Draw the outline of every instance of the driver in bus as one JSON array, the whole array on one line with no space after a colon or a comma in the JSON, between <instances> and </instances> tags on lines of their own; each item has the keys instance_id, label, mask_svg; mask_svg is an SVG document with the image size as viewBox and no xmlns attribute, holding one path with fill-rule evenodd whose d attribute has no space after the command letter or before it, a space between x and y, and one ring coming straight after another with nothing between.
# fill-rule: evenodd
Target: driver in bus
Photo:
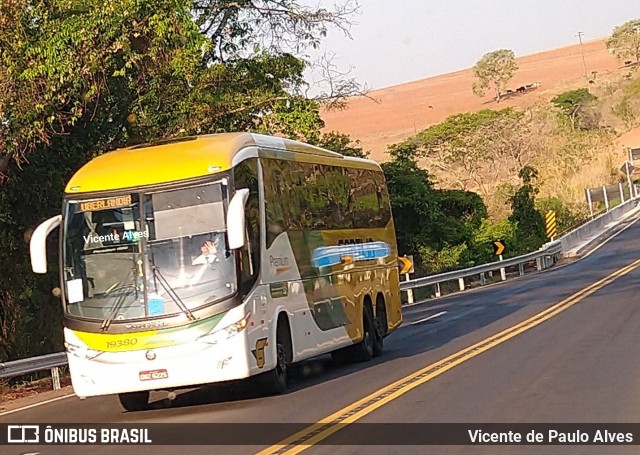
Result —
<instances>
[{"instance_id":1,"label":"driver in bus","mask_svg":"<svg viewBox=\"0 0 640 455\"><path fill-rule=\"evenodd\" d=\"M191 263L194 265L209 264L211 268L216 263L224 262L229 256L225 247L224 234L217 232L212 234L212 238L204 242L200 248L201 254Z\"/></svg>"}]
</instances>

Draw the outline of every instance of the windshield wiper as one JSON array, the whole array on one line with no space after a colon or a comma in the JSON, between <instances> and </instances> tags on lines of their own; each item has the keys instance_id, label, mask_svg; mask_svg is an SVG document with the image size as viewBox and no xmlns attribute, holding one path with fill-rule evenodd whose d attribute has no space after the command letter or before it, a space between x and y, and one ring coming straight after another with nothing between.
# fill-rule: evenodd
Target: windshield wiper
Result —
<instances>
[{"instance_id":1,"label":"windshield wiper","mask_svg":"<svg viewBox=\"0 0 640 455\"><path fill-rule=\"evenodd\" d=\"M130 285L116 287L114 290L117 291L122 291L126 290L126 292L122 292L118 295L118 299L109 313L109 316L107 316L100 327L103 332L109 330L109 326L120 310L126 301L128 296L130 296L132 292L136 292L136 299L138 292L138 287L134 284L128 284Z\"/></svg>"},{"instance_id":2,"label":"windshield wiper","mask_svg":"<svg viewBox=\"0 0 640 455\"><path fill-rule=\"evenodd\" d=\"M150 267L153 272L154 276L163 288L175 302L183 313L187 315L190 320L194 321L197 319L180 298L179 296L171 286L155 264L151 262Z\"/></svg>"},{"instance_id":3,"label":"windshield wiper","mask_svg":"<svg viewBox=\"0 0 640 455\"><path fill-rule=\"evenodd\" d=\"M129 295L131 295L132 291L135 292L137 298L138 289L136 284L131 285L131 284L123 286L119 282L111 289L106 291L105 294L114 291L121 291L114 305L108 315L103 321L101 328L102 331L107 331L113 320L117 315ZM127 282L129 277L133 274L130 272L127 276L123 282Z\"/></svg>"}]
</instances>

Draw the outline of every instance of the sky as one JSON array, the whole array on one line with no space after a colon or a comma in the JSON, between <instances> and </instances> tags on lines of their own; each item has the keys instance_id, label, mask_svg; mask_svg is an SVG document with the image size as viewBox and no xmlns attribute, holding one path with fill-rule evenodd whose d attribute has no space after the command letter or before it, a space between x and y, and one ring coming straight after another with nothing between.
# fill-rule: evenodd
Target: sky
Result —
<instances>
[{"instance_id":1,"label":"sky","mask_svg":"<svg viewBox=\"0 0 640 455\"><path fill-rule=\"evenodd\" d=\"M338 30L331 30L315 57L324 53L335 54L333 62L342 71L349 70L359 83L366 83L370 89L377 89L472 67L485 53L500 49L512 49L518 57L558 47L579 43L577 32L583 32L582 42L609 36L614 27L632 19L640 18L640 0L370 0L359 0L359 13L350 18L356 23L350 28L351 40ZM336 0L302 0L303 4L331 7Z\"/></svg>"}]
</instances>

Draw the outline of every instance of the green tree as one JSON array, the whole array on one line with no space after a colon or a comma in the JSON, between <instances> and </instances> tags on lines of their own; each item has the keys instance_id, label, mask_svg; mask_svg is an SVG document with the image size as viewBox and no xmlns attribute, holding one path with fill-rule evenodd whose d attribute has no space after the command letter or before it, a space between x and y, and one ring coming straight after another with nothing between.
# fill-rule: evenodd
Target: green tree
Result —
<instances>
[{"instance_id":1,"label":"green tree","mask_svg":"<svg viewBox=\"0 0 640 455\"><path fill-rule=\"evenodd\" d=\"M495 91L495 98L498 103L501 99L501 93L504 89L507 83L513 76L517 70L518 66L515 60L515 55L512 50L502 49L487 53L479 60L476 63L473 68L473 74L478 80L472 85L473 93L478 96L484 96L486 89L490 87Z\"/></svg>"},{"instance_id":2,"label":"green tree","mask_svg":"<svg viewBox=\"0 0 640 455\"><path fill-rule=\"evenodd\" d=\"M429 168L440 170L461 189L478 191L483 198L487 199L494 191L497 176L502 179L516 179L518 171L529 162L541 146L536 135L532 131L523 113L509 108L498 110L482 110L477 112L452 115L440 123L429 127L396 147L404 153L413 149L412 153L425 159ZM394 148L391 153L396 153Z\"/></svg>"},{"instance_id":3,"label":"green tree","mask_svg":"<svg viewBox=\"0 0 640 455\"><path fill-rule=\"evenodd\" d=\"M59 302L50 293L56 283L55 264L50 265L52 273L42 277L31 274L25 233L44 219L60 212L64 184L75 170L95 155L122 145L176 135L248 130L283 134L294 137L321 137L320 102L303 97L305 61L286 51L286 40L295 40L299 48L316 45L330 26L345 27L348 11L303 7L295 0L228 1L156 0L54 0L43 2L28 0L5 0L0 5L0 270L12 273L0 273L0 361L61 349Z\"/></svg>"},{"instance_id":4,"label":"green tree","mask_svg":"<svg viewBox=\"0 0 640 455\"><path fill-rule=\"evenodd\" d=\"M572 129L581 128L588 128L595 125L590 125L588 120L589 108L598 98L590 93L587 88L575 89L577 90L568 91L554 97L551 102L565 114L570 121Z\"/></svg>"},{"instance_id":5,"label":"green tree","mask_svg":"<svg viewBox=\"0 0 640 455\"><path fill-rule=\"evenodd\" d=\"M176 85L187 84L201 67L201 52L205 42L191 18L188 1L160 0L152 4L133 0L97 2L71 1L33 2L29 0L8 0L0 13L0 84L5 89L0 94L0 151L23 163L38 145L49 146L56 135L68 135L74 126L89 121L99 123L107 119L115 126L113 135L119 136L118 127L124 126L131 111L127 105L135 98L146 98L160 79L170 94Z\"/></svg>"},{"instance_id":6,"label":"green tree","mask_svg":"<svg viewBox=\"0 0 640 455\"><path fill-rule=\"evenodd\" d=\"M611 35L606 42L606 46L609 52L613 54L619 59L630 58L634 58L637 64L640 63L640 19L635 19L626 22L619 26L615 27Z\"/></svg>"},{"instance_id":7,"label":"green tree","mask_svg":"<svg viewBox=\"0 0 640 455\"><path fill-rule=\"evenodd\" d=\"M436 195L440 211L443 216L440 226L442 240L451 245L455 245L467 243L473 238L474 234L488 214L486 205L479 195L470 191L438 189Z\"/></svg>"},{"instance_id":8,"label":"green tree","mask_svg":"<svg viewBox=\"0 0 640 455\"><path fill-rule=\"evenodd\" d=\"M420 248L428 245L437 246L439 233L437 228L441 214L431 180L427 171L419 167L415 161L405 158L399 158L386 163L382 164L390 195L399 251L402 254L410 254L419 255Z\"/></svg>"},{"instance_id":9,"label":"green tree","mask_svg":"<svg viewBox=\"0 0 640 455\"><path fill-rule=\"evenodd\" d=\"M473 264L481 264L495 261L496 257L493 248L493 242L497 240L502 240L506 248L503 254L505 257L516 256L518 252L516 239L515 227L509 219L503 219L498 221L494 221L485 218L479 227L474 232L474 236L470 253L470 259Z\"/></svg>"},{"instance_id":10,"label":"green tree","mask_svg":"<svg viewBox=\"0 0 640 455\"><path fill-rule=\"evenodd\" d=\"M536 185L536 181L538 177L538 173L536 169L530 166L524 166L519 173L523 185L519 188L511 199L512 213L508 218L515 226L515 232L517 245L517 249L521 252L529 252L539 248L545 241L545 223L543 217L536 208L535 199L539 191Z\"/></svg>"},{"instance_id":11,"label":"green tree","mask_svg":"<svg viewBox=\"0 0 640 455\"><path fill-rule=\"evenodd\" d=\"M109 146L185 133L200 133L248 129L289 134L300 120L292 111L306 111L307 119L317 130L323 126L318 111L320 104L305 97L304 60L284 51L295 41L297 49L317 45L329 26L348 27L351 0L331 10L301 6L297 0L263 0L252 2L172 0L54 0L50 2L34 2L30 0L8 0L0 5L0 155L8 154L22 164L39 145L48 146L56 135L69 135L73 126L106 121L113 126ZM344 97L350 93L336 92L334 98Z\"/></svg>"},{"instance_id":12,"label":"green tree","mask_svg":"<svg viewBox=\"0 0 640 455\"><path fill-rule=\"evenodd\" d=\"M330 9L295 0L191 0L191 11L198 26L211 43L203 57L209 61L226 61L237 58L253 47L258 47L272 54L280 54L293 50L297 55L309 48L318 48L322 39L326 36L330 27L337 28L348 36L351 23L350 19L358 9L357 0L345 0L335 3Z\"/></svg>"},{"instance_id":13,"label":"green tree","mask_svg":"<svg viewBox=\"0 0 640 455\"><path fill-rule=\"evenodd\" d=\"M399 250L401 254L413 254L420 270L427 273L433 273L469 265L475 232L481 225L487 214L487 209L480 196L472 192L456 190L434 189L429 173L418 165L415 144L401 143L390 147L390 152L394 158L389 162L382 165L389 188Z\"/></svg>"}]
</instances>

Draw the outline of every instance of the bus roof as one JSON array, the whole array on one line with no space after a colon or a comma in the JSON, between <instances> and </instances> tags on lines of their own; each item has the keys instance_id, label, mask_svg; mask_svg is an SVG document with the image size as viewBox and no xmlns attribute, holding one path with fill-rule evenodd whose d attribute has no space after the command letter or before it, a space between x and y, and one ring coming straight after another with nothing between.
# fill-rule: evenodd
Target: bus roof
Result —
<instances>
[{"instance_id":1,"label":"bus roof","mask_svg":"<svg viewBox=\"0 0 640 455\"><path fill-rule=\"evenodd\" d=\"M293 152L317 157L320 161L333 158L344 159L341 154L303 143L278 137L247 133L224 133L192 137L186 137L171 139L119 149L96 157L77 171L67 184L66 193L73 194L113 190L165 183L204 176L230 169L234 163L234 157L246 147L255 146L267 149Z\"/></svg>"}]
</instances>

